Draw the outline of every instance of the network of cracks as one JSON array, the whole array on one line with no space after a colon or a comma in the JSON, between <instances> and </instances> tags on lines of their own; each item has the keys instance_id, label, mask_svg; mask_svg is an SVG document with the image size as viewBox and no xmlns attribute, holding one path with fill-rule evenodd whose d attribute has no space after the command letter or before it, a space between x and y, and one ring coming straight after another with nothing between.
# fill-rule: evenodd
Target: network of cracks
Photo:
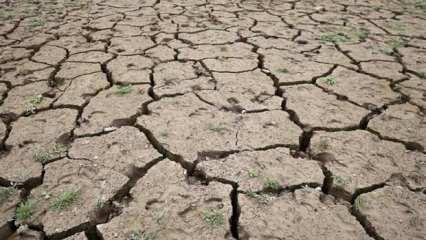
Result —
<instances>
[{"instance_id":1,"label":"network of cracks","mask_svg":"<svg viewBox=\"0 0 426 240\"><path fill-rule=\"evenodd\" d=\"M0 0L0 238L10 240L39 239L119 239L138 240L173 239L375 239L423 239L426 235L426 0L79 0Z\"/></svg>"}]
</instances>

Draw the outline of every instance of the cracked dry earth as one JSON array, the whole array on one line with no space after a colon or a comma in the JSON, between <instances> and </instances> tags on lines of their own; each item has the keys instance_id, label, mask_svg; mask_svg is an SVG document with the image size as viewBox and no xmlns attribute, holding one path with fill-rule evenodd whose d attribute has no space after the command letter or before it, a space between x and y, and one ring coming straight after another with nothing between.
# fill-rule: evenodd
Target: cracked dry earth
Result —
<instances>
[{"instance_id":1,"label":"cracked dry earth","mask_svg":"<svg viewBox=\"0 0 426 240\"><path fill-rule=\"evenodd\" d=\"M15 240L67 239L72 240L95 239L155 240L223 239L260 240L287 239L422 240L426 234L426 0L65 0L0 0L0 239Z\"/></svg>"}]
</instances>

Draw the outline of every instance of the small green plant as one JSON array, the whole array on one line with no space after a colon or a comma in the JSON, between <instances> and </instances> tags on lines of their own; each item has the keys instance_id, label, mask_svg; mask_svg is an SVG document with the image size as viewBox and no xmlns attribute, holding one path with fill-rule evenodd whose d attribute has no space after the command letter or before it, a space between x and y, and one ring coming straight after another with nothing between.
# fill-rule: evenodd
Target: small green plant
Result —
<instances>
[{"instance_id":1,"label":"small green plant","mask_svg":"<svg viewBox=\"0 0 426 240\"><path fill-rule=\"evenodd\" d=\"M44 164L55 158L62 156L67 151L67 147L65 145L61 144L56 144L50 149L41 149L36 152L33 154L33 158L34 160L43 164Z\"/></svg>"},{"instance_id":2,"label":"small green plant","mask_svg":"<svg viewBox=\"0 0 426 240\"><path fill-rule=\"evenodd\" d=\"M336 78L332 76L328 76L320 79L325 83L330 86L334 86L337 82Z\"/></svg>"},{"instance_id":3,"label":"small green plant","mask_svg":"<svg viewBox=\"0 0 426 240\"><path fill-rule=\"evenodd\" d=\"M54 145L51 151L53 153L57 155L60 155L67 152L68 148L63 144L58 143Z\"/></svg>"},{"instance_id":4,"label":"small green plant","mask_svg":"<svg viewBox=\"0 0 426 240\"><path fill-rule=\"evenodd\" d=\"M140 233L142 232L138 230L135 230L131 231L127 240L153 240L157 239L158 232L148 232Z\"/></svg>"},{"instance_id":5,"label":"small green plant","mask_svg":"<svg viewBox=\"0 0 426 240\"><path fill-rule=\"evenodd\" d=\"M386 42L386 43L389 47L393 49L397 49L405 46L406 42L406 41L400 38L401 39L393 39Z\"/></svg>"},{"instance_id":6,"label":"small green plant","mask_svg":"<svg viewBox=\"0 0 426 240\"><path fill-rule=\"evenodd\" d=\"M257 198L259 194L258 194L255 192L251 190L247 190L249 191L246 191L246 195L249 197L253 198Z\"/></svg>"},{"instance_id":7,"label":"small green plant","mask_svg":"<svg viewBox=\"0 0 426 240\"><path fill-rule=\"evenodd\" d=\"M29 23L29 27L32 28L34 28L39 27L44 25L44 21L40 19L34 19Z\"/></svg>"},{"instance_id":8,"label":"small green plant","mask_svg":"<svg viewBox=\"0 0 426 240\"><path fill-rule=\"evenodd\" d=\"M220 125L209 124L208 127L209 130L213 132L223 133L223 132L227 131L227 128L222 126L219 124Z\"/></svg>"},{"instance_id":9,"label":"small green plant","mask_svg":"<svg viewBox=\"0 0 426 240\"><path fill-rule=\"evenodd\" d=\"M95 205L96 210L97 209L101 209L105 206L105 202L99 199L98 199Z\"/></svg>"},{"instance_id":10,"label":"small green plant","mask_svg":"<svg viewBox=\"0 0 426 240\"><path fill-rule=\"evenodd\" d=\"M263 195L250 190L248 191L246 191L245 194L249 197L254 199L258 201L259 203L266 204L268 203L268 201L267 197Z\"/></svg>"},{"instance_id":11,"label":"small green plant","mask_svg":"<svg viewBox=\"0 0 426 240\"><path fill-rule=\"evenodd\" d=\"M283 74L288 73L289 73L289 70L285 68L281 68L277 69L277 72L282 73L285 73Z\"/></svg>"},{"instance_id":12,"label":"small green plant","mask_svg":"<svg viewBox=\"0 0 426 240\"><path fill-rule=\"evenodd\" d=\"M7 201L6 200L17 190L15 188L11 187L0 187L0 205L1 207L3 203Z\"/></svg>"},{"instance_id":13,"label":"small green plant","mask_svg":"<svg viewBox=\"0 0 426 240\"><path fill-rule=\"evenodd\" d=\"M33 105L37 105L41 104L44 99L45 98L41 95L38 95L34 96L29 99L29 103Z\"/></svg>"},{"instance_id":14,"label":"small green plant","mask_svg":"<svg viewBox=\"0 0 426 240\"><path fill-rule=\"evenodd\" d=\"M224 224L225 223L225 219L224 214L216 210L211 209L209 210L204 212L202 217L205 222L211 226L214 227L220 226Z\"/></svg>"},{"instance_id":15,"label":"small green plant","mask_svg":"<svg viewBox=\"0 0 426 240\"><path fill-rule=\"evenodd\" d=\"M126 84L128 85L121 85L117 87L116 95L123 96L133 91L133 86L130 84Z\"/></svg>"},{"instance_id":16,"label":"small green plant","mask_svg":"<svg viewBox=\"0 0 426 240\"><path fill-rule=\"evenodd\" d=\"M360 28L356 33L357 36L360 41L365 41L368 37L370 33L370 31L368 29L364 28Z\"/></svg>"},{"instance_id":17,"label":"small green plant","mask_svg":"<svg viewBox=\"0 0 426 240\"><path fill-rule=\"evenodd\" d=\"M27 201L20 203L16 210L16 218L18 221L22 221L27 219L31 217L34 211L35 203L35 201L31 200L27 200Z\"/></svg>"},{"instance_id":18,"label":"small green plant","mask_svg":"<svg viewBox=\"0 0 426 240\"><path fill-rule=\"evenodd\" d=\"M264 188L268 190L273 190L275 191L280 189L281 187L278 181L268 178L266 178L264 184Z\"/></svg>"},{"instance_id":19,"label":"small green plant","mask_svg":"<svg viewBox=\"0 0 426 240\"><path fill-rule=\"evenodd\" d=\"M142 233L138 230L135 230L131 231L128 238L126 239L129 240L142 240Z\"/></svg>"},{"instance_id":20,"label":"small green plant","mask_svg":"<svg viewBox=\"0 0 426 240\"><path fill-rule=\"evenodd\" d=\"M32 96L32 97L28 99L28 101L26 105L26 110L24 111L28 114L30 114L34 113L37 108L37 106L41 104L43 102L44 98L42 95L35 95L37 96Z\"/></svg>"},{"instance_id":21,"label":"small green plant","mask_svg":"<svg viewBox=\"0 0 426 240\"><path fill-rule=\"evenodd\" d=\"M12 18L13 16L12 14L2 11L0 11L0 20L8 20ZM7 11L6 9L5 11Z\"/></svg>"},{"instance_id":22,"label":"small green plant","mask_svg":"<svg viewBox=\"0 0 426 240\"><path fill-rule=\"evenodd\" d=\"M52 209L59 210L63 210L69 207L79 198L80 192L78 191L65 191L58 197L55 200L51 206Z\"/></svg>"},{"instance_id":23,"label":"small green plant","mask_svg":"<svg viewBox=\"0 0 426 240\"><path fill-rule=\"evenodd\" d=\"M143 236L143 240L153 240L157 239L157 237L158 233L156 232L144 232Z\"/></svg>"},{"instance_id":24,"label":"small green plant","mask_svg":"<svg viewBox=\"0 0 426 240\"><path fill-rule=\"evenodd\" d=\"M415 2L415 7L424 11L426 11L426 0L419 0Z\"/></svg>"},{"instance_id":25,"label":"small green plant","mask_svg":"<svg viewBox=\"0 0 426 240\"><path fill-rule=\"evenodd\" d=\"M390 56L393 55L394 51L393 53L393 49L389 48L380 48L379 51L380 52L382 53Z\"/></svg>"},{"instance_id":26,"label":"small green plant","mask_svg":"<svg viewBox=\"0 0 426 240\"><path fill-rule=\"evenodd\" d=\"M385 25L386 27L396 31L399 32L401 32L405 31L406 27L405 24L404 24L400 22L392 22L394 23L389 23Z\"/></svg>"},{"instance_id":27,"label":"small green plant","mask_svg":"<svg viewBox=\"0 0 426 240\"><path fill-rule=\"evenodd\" d=\"M49 199L50 198L50 194L48 192L44 191L41 193L41 196L45 199Z\"/></svg>"},{"instance_id":28,"label":"small green plant","mask_svg":"<svg viewBox=\"0 0 426 240\"><path fill-rule=\"evenodd\" d=\"M52 159L52 157L49 152L48 152L41 150L42 151L37 151L37 152L33 154L33 158L34 160L43 164L47 163L48 161Z\"/></svg>"},{"instance_id":29,"label":"small green plant","mask_svg":"<svg viewBox=\"0 0 426 240\"><path fill-rule=\"evenodd\" d=\"M56 77L55 80L54 84L56 87L60 87L65 85L66 81L66 79L58 77Z\"/></svg>"},{"instance_id":30,"label":"small green plant","mask_svg":"<svg viewBox=\"0 0 426 240\"><path fill-rule=\"evenodd\" d=\"M338 186L342 186L346 184L346 182L344 178L340 176L335 175L331 178L333 178L333 184L337 185Z\"/></svg>"},{"instance_id":31,"label":"small green plant","mask_svg":"<svg viewBox=\"0 0 426 240\"><path fill-rule=\"evenodd\" d=\"M249 169L248 172L248 176L251 178L255 178L259 176L259 174L257 170L253 169Z\"/></svg>"},{"instance_id":32,"label":"small green plant","mask_svg":"<svg viewBox=\"0 0 426 240\"><path fill-rule=\"evenodd\" d=\"M343 33L327 33L329 34L324 34L320 36L320 42L323 43L335 43L335 44L347 42L351 39Z\"/></svg>"},{"instance_id":33,"label":"small green plant","mask_svg":"<svg viewBox=\"0 0 426 240\"><path fill-rule=\"evenodd\" d=\"M426 79L426 72L418 72L418 76L422 79Z\"/></svg>"},{"instance_id":34,"label":"small green plant","mask_svg":"<svg viewBox=\"0 0 426 240\"><path fill-rule=\"evenodd\" d=\"M360 211L361 209L361 208L365 207L365 205L364 200L360 197L362 196L358 196L355 200L354 202L354 206L355 210Z\"/></svg>"},{"instance_id":35,"label":"small green plant","mask_svg":"<svg viewBox=\"0 0 426 240\"><path fill-rule=\"evenodd\" d=\"M421 221L422 222L416 211L417 210L411 209L410 209L407 211L409 215L409 222L411 226L415 227L421 225Z\"/></svg>"}]
</instances>

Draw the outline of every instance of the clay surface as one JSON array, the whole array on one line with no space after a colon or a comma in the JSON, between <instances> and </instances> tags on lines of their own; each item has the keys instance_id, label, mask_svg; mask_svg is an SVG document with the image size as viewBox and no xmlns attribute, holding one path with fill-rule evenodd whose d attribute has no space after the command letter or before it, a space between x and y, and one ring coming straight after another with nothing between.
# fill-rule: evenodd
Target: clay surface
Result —
<instances>
[{"instance_id":1,"label":"clay surface","mask_svg":"<svg viewBox=\"0 0 426 240\"><path fill-rule=\"evenodd\" d=\"M358 125L362 119L369 111L345 101L338 100L337 97L331 94L327 93L316 87L311 85L299 85L297 86L283 88L284 90L284 96L286 99L286 108L295 112L298 116L300 121L305 124L315 127L322 128L344 128Z\"/></svg>"},{"instance_id":2,"label":"clay surface","mask_svg":"<svg viewBox=\"0 0 426 240\"><path fill-rule=\"evenodd\" d=\"M391 106L384 112L376 118L372 120L369 126L372 130L376 131L384 137L395 139L399 139L403 141L416 143L420 145L423 150L426 146L426 139L423 137L426 136L426 129L425 114L417 107L410 104L402 104L400 105L395 105Z\"/></svg>"},{"instance_id":3,"label":"clay surface","mask_svg":"<svg viewBox=\"0 0 426 240\"><path fill-rule=\"evenodd\" d=\"M402 186L397 185L393 186L387 186L382 189L372 192L360 195L355 201L356 205L356 211L363 215L366 219L375 229L375 231L386 239L421 239L425 236L425 231L423 227L426 220L424 215L425 207L425 195L419 192L412 192Z\"/></svg>"},{"instance_id":4,"label":"clay surface","mask_svg":"<svg viewBox=\"0 0 426 240\"><path fill-rule=\"evenodd\" d=\"M425 157L423 153L409 151L401 144L383 140L367 131L361 130L356 131L328 133L326 132L319 132L315 134L311 140L311 150L313 157L323 164L332 174L332 186L335 191L343 190L346 197L347 193L352 194L359 189L364 189L387 181L393 175L397 174L414 172L419 167L425 164ZM420 169L420 175L424 175L424 171Z\"/></svg>"},{"instance_id":5,"label":"clay surface","mask_svg":"<svg viewBox=\"0 0 426 240\"><path fill-rule=\"evenodd\" d=\"M227 185L216 183L209 184L208 186L198 185L191 185L186 182L184 173L179 165L168 160L164 160L148 171L147 175L139 182L131 192L131 194L134 200L122 214L109 223L98 226L105 239L125 239L136 235L147 238L152 237L163 239L188 239L194 236L203 236L204 239L226 239L227 232L229 229L228 220L231 213L231 209L229 196L231 188Z\"/></svg>"},{"instance_id":6,"label":"clay surface","mask_svg":"<svg viewBox=\"0 0 426 240\"><path fill-rule=\"evenodd\" d=\"M18 203L20 198L19 195L19 190L15 188L11 187L0 187L0 211L1 215L0 220L0 233L1 235L12 232L12 230L9 225L8 223L13 221L14 215L15 215L14 210Z\"/></svg>"},{"instance_id":7,"label":"clay surface","mask_svg":"<svg viewBox=\"0 0 426 240\"><path fill-rule=\"evenodd\" d=\"M49 236L59 235L67 231L69 227L76 228L84 224L88 224L96 213L105 202L111 199L114 195L127 181L127 177L119 173L86 160L73 160L65 159L50 164L46 167L43 185L38 187L33 190L28 200L33 203L33 215L28 219L18 220L24 223L43 224L45 233ZM63 196L74 196L66 198Z\"/></svg>"},{"instance_id":8,"label":"clay surface","mask_svg":"<svg viewBox=\"0 0 426 240\"><path fill-rule=\"evenodd\" d=\"M161 156L151 145L143 133L132 127L123 127L111 133L97 137L89 138L82 138L75 141L72 145L69 151L69 157L77 159L89 159L100 165L103 165L122 173L126 174L130 172L132 167L142 168L150 161Z\"/></svg>"},{"instance_id":9,"label":"clay surface","mask_svg":"<svg viewBox=\"0 0 426 240\"><path fill-rule=\"evenodd\" d=\"M204 161L200 162L196 167L205 172L208 176L230 180L239 184L239 188L243 191L258 191L263 189L268 181L275 181L283 188L306 184L312 184L321 185L324 179L324 177L318 164L314 161L307 161L293 158L289 153L289 149L283 148L277 148L272 150L251 152L250 151L233 154L223 159L210 159L208 158Z\"/></svg>"},{"instance_id":10,"label":"clay surface","mask_svg":"<svg viewBox=\"0 0 426 240\"><path fill-rule=\"evenodd\" d=\"M259 203L257 199L242 195L240 200L242 204L240 223L243 231L240 239L285 239L289 238L302 239L339 239L343 237L347 239L371 239L360 226L354 217L348 213L347 206L334 202L332 198L321 199L320 192L308 188L301 190L297 190L294 195L290 194L281 197L277 197L269 199L267 204Z\"/></svg>"}]
</instances>

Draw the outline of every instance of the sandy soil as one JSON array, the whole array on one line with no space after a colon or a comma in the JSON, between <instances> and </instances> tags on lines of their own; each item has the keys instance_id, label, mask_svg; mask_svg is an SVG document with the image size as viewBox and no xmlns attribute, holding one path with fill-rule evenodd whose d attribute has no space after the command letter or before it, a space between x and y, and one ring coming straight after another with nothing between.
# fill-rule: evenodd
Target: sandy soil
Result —
<instances>
[{"instance_id":1,"label":"sandy soil","mask_svg":"<svg viewBox=\"0 0 426 240\"><path fill-rule=\"evenodd\" d=\"M0 240L40 240L44 239L163 240L217 239L266 240L280 239L313 240L347 239L362 240L424 240L426 232L426 0L44 0L0 0Z\"/></svg>"}]
</instances>

